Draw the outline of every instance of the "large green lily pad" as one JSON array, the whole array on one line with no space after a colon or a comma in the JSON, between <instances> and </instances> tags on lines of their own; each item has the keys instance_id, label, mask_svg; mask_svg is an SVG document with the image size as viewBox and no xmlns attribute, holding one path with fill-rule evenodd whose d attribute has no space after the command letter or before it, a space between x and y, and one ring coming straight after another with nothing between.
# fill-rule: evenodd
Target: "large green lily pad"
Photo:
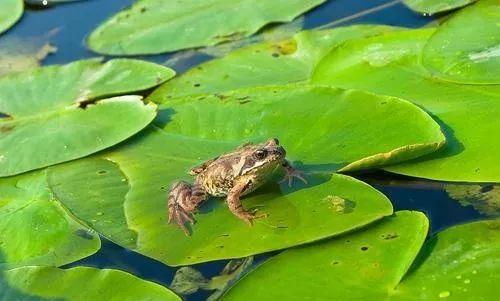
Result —
<instances>
[{"instance_id":1,"label":"large green lily pad","mask_svg":"<svg viewBox=\"0 0 500 301\"><path fill-rule=\"evenodd\" d=\"M402 0L406 5L413 10L424 14L429 15L440 12L442 12L455 9L469 4L477 0Z\"/></svg>"},{"instance_id":2,"label":"large green lily pad","mask_svg":"<svg viewBox=\"0 0 500 301\"><path fill-rule=\"evenodd\" d=\"M249 46L236 50L221 58L213 60L195 67L184 74L167 82L153 92L151 99L155 101L157 94L160 98L224 92L238 88L285 84L306 81L311 77L312 71L320 59L332 49L347 40L376 35L385 32L396 30L398 28L381 25L355 25L346 27L341 27L333 29L304 31L297 33L293 38L277 42L278 41L265 42Z\"/></svg>"},{"instance_id":3,"label":"large green lily pad","mask_svg":"<svg viewBox=\"0 0 500 301\"><path fill-rule=\"evenodd\" d=\"M268 213L269 217L256 220L255 225L250 227L232 215L222 201L209 201L196 216L197 222L192 228L192 234L189 238L175 225L167 225L166 190L174 180L185 178L186 171L203 159L212 157L231 148L230 144L213 142L169 134L157 129L150 129L148 133L113 151L105 153L96 158L88 158L50 168L49 182L58 199L78 217L89 222L99 232L117 243L170 265L184 265L220 259L236 258L288 247L335 235L357 228L392 213L391 203L381 194L367 185L346 176L337 175L331 176L312 175L308 177L311 186L292 189L284 185L269 185L244 199L245 208L259 209L261 213ZM127 194L122 189L131 185ZM100 191L96 197L91 190ZM114 162L114 170L107 160ZM137 233L137 237L132 236L133 231ZM106 220L111 226L106 227Z\"/></svg>"},{"instance_id":4,"label":"large green lily pad","mask_svg":"<svg viewBox=\"0 0 500 301\"><path fill-rule=\"evenodd\" d=\"M423 29L419 30L389 33L366 39L347 42L333 51L318 65L312 81L319 84L327 84L341 87L366 90L371 92L400 97L411 101L423 107L441 124L447 138L447 145L439 152L414 161L387 168L391 171L412 176L451 181L488 182L500 182L500 171L497 167L500 162L500 136L490 134L496 130L500 130L500 85L462 85L440 80L431 76L419 63L420 52L435 29Z\"/></svg>"},{"instance_id":5,"label":"large green lily pad","mask_svg":"<svg viewBox=\"0 0 500 301\"><path fill-rule=\"evenodd\" d=\"M24 8L24 4L23 0L0 0L0 8L1 6L0 15L0 34L8 29L18 21L21 17L23 13Z\"/></svg>"},{"instance_id":6,"label":"large green lily pad","mask_svg":"<svg viewBox=\"0 0 500 301\"><path fill-rule=\"evenodd\" d=\"M248 274L224 295L222 300L275 300L280 297L289 300L303 300L305 295L312 300L385 300L385 295L399 283L418 253L427 234L428 226L428 219L420 212L399 211L394 216L385 218L380 222L365 229L348 235L303 247L287 250L275 256Z\"/></svg>"},{"instance_id":7,"label":"large green lily pad","mask_svg":"<svg viewBox=\"0 0 500 301\"><path fill-rule=\"evenodd\" d=\"M138 300L159 301L180 301L182 299L166 288L154 283L140 279L123 271L107 269L99 269L88 267L79 267L68 269L61 269L50 267L23 267L5 271L0 276L0 299L5 300L28 301L40 300L51 301L67 300L72 301L105 300L113 300L134 301Z\"/></svg>"},{"instance_id":8,"label":"large green lily pad","mask_svg":"<svg viewBox=\"0 0 500 301\"><path fill-rule=\"evenodd\" d=\"M54 197L47 186L45 171L24 175L0 180L0 269L29 265L41 265L58 266L69 263L88 256L100 249L100 240L95 232L74 219L67 211Z\"/></svg>"},{"instance_id":9,"label":"large green lily pad","mask_svg":"<svg viewBox=\"0 0 500 301\"><path fill-rule=\"evenodd\" d=\"M475 4L460 11L440 26L425 46L422 59L423 65L429 69L433 75L450 81L466 83L485 84L500 84L500 26L498 22L500 18L500 0L481 0Z\"/></svg>"},{"instance_id":10,"label":"large green lily pad","mask_svg":"<svg viewBox=\"0 0 500 301\"><path fill-rule=\"evenodd\" d=\"M150 54L175 51L181 49L208 46L249 36L255 33L266 24L274 22L289 22L302 13L324 2L326 0L277 0L273 1L263 0L203 0L189 0L180 2L175 0L138 0L132 7L120 12L98 27L89 37L87 41L88 46L96 52L117 55L130 54Z\"/></svg>"},{"instance_id":11,"label":"large green lily pad","mask_svg":"<svg viewBox=\"0 0 500 301\"><path fill-rule=\"evenodd\" d=\"M135 60L112 60L104 64L97 60L84 60L67 65L42 68L0 78L0 112L4 115L0 119L0 176L8 176L85 156L113 145L131 136L146 126L156 116L156 106L150 103L145 105L139 96L127 96L105 99L99 98L150 88L173 76L173 70L154 64Z\"/></svg>"},{"instance_id":12,"label":"large green lily pad","mask_svg":"<svg viewBox=\"0 0 500 301\"><path fill-rule=\"evenodd\" d=\"M309 246L288 250L272 258L242 279L221 300L275 300L279 298L289 300L303 300L305 295L312 300L438 300L442 298L449 300L494 300L499 288L494 284L499 280L500 246L500 221L483 221L453 227L438 234L424 244L417 259L415 259L427 233L428 222L424 215L416 212L402 211L363 231Z\"/></svg>"},{"instance_id":13,"label":"large green lily pad","mask_svg":"<svg viewBox=\"0 0 500 301\"><path fill-rule=\"evenodd\" d=\"M302 85L286 85L280 86L246 89L219 94L197 97L197 96L174 99L167 102L169 96L156 95L155 101L165 102L155 124L166 124L162 127L166 132L208 139L240 142L244 139L262 141L270 137L278 137L286 147L292 159L300 160L302 164L325 168L331 171L340 170L344 171L364 169L412 159L433 152L444 144L445 139L438 125L426 113L415 106L401 99L370 94L360 91Z\"/></svg>"}]
</instances>

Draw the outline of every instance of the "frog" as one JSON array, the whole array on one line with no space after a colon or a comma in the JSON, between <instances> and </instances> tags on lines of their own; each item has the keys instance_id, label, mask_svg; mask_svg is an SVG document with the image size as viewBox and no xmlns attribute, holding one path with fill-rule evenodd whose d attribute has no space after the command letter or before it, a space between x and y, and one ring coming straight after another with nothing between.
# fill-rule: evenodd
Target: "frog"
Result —
<instances>
[{"instance_id":1,"label":"frog","mask_svg":"<svg viewBox=\"0 0 500 301\"><path fill-rule=\"evenodd\" d=\"M261 143L246 143L229 152L204 162L190 170L188 174L195 177L193 184L185 181L176 181L170 187L168 195L168 224L175 222L183 230L186 235L191 235L185 223L194 225L195 221L194 216L201 204L210 197L226 197L226 202L230 211L237 217L250 225L254 224L253 220L264 216L256 214L256 211L249 211L244 208L241 201L241 197L255 191L270 179L275 171L281 167L284 171L285 175L282 181L288 181L288 185L292 186L293 180L298 179L307 184L304 173L292 167L291 163L286 159L286 152L277 138L271 138Z\"/></svg>"}]
</instances>

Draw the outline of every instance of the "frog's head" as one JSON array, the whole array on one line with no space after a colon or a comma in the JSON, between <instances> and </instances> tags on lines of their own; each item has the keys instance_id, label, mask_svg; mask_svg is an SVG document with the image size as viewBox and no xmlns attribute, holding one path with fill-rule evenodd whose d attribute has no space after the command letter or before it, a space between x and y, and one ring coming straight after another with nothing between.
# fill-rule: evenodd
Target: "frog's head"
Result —
<instances>
[{"instance_id":1,"label":"frog's head","mask_svg":"<svg viewBox=\"0 0 500 301\"><path fill-rule=\"evenodd\" d=\"M245 153L245 162L243 167L241 170L241 175L248 174L257 174L264 175L272 172L277 166L281 165L285 161L286 153L285 149L280 145L278 139L272 138L263 143L250 145L246 148Z\"/></svg>"}]
</instances>

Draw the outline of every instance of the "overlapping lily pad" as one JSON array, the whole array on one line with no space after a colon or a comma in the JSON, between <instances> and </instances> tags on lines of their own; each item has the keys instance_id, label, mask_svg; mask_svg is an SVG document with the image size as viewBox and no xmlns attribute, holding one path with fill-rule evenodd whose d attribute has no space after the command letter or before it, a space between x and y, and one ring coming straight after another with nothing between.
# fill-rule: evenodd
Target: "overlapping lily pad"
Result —
<instances>
[{"instance_id":1,"label":"overlapping lily pad","mask_svg":"<svg viewBox=\"0 0 500 301\"><path fill-rule=\"evenodd\" d=\"M469 4L477 0L403 0L404 3L413 10L421 13L430 15L435 13L442 12L455 9Z\"/></svg>"},{"instance_id":2,"label":"overlapping lily pad","mask_svg":"<svg viewBox=\"0 0 500 301\"><path fill-rule=\"evenodd\" d=\"M314 245L288 250L274 257L246 276L225 295L221 300L276 300L277 298L289 300L303 300L305 295L315 300L437 300L443 298L447 300L494 300L498 290L495 284L499 279L500 247L500 220L483 221L453 227L438 234L424 244L418 257L414 260L426 236L428 223L424 215L416 212L401 211L366 230Z\"/></svg>"},{"instance_id":3,"label":"overlapping lily pad","mask_svg":"<svg viewBox=\"0 0 500 301\"><path fill-rule=\"evenodd\" d=\"M156 106L150 103L145 105L139 96L127 96L105 99L101 98L150 88L173 76L173 71L161 66L141 61L118 59L102 64L97 60L85 60L62 66L52 66L4 77L0 81L0 111L2 115L0 119L0 176L8 176L85 156L113 145L131 136L146 126L156 116Z\"/></svg>"},{"instance_id":4,"label":"overlapping lily pad","mask_svg":"<svg viewBox=\"0 0 500 301\"><path fill-rule=\"evenodd\" d=\"M24 8L24 4L23 0L0 0L0 8L1 6L0 15L0 34L8 29L13 25L21 18Z\"/></svg>"},{"instance_id":5,"label":"overlapping lily pad","mask_svg":"<svg viewBox=\"0 0 500 301\"><path fill-rule=\"evenodd\" d=\"M187 98L174 100L165 105L155 123L163 129L152 127L124 145L93 157L49 168L49 183L57 198L77 216L101 233L119 244L172 265L181 265L226 258L236 258L301 244L353 230L389 214L392 210L387 199L367 185L345 176L325 176L309 174L309 186L292 189L283 186L270 185L245 198L244 206L268 213L270 217L257 220L255 226L249 227L230 213L222 202L209 202L196 217L198 221L192 229L192 237L187 238L175 225L167 225L166 198L168 187L174 180L187 179L187 170L203 161L225 152L248 140L257 141L277 135L289 153L288 157L296 166L309 172L361 169L418 156L436 150L445 140L437 124L421 110L407 102L399 99L326 87L292 86L237 91L200 100ZM307 112L302 109L305 102L309 103ZM295 123L289 121L290 116L294 116Z\"/></svg>"},{"instance_id":6,"label":"overlapping lily pad","mask_svg":"<svg viewBox=\"0 0 500 301\"><path fill-rule=\"evenodd\" d=\"M293 38L277 42L266 42L248 46L232 52L226 56L200 65L190 70L184 74L167 82L153 92L151 99L155 100L157 95L162 98L200 94L219 93L245 87L253 87L269 85L278 85L306 81L310 78L313 69L320 59L332 49L347 40L370 36L398 29L394 27L379 25L353 25L355 26L342 27L326 30L303 31L296 34Z\"/></svg>"},{"instance_id":7,"label":"overlapping lily pad","mask_svg":"<svg viewBox=\"0 0 500 301\"><path fill-rule=\"evenodd\" d=\"M335 239L285 251L273 257L243 278L223 296L222 300L245 300L249 299L260 300L276 300L276 298L291 300L303 300L304 296L308 296L313 300L383 300L388 291L392 290L401 280L419 251L427 234L428 222L426 216L418 212L401 211L363 230Z\"/></svg>"},{"instance_id":8,"label":"overlapping lily pad","mask_svg":"<svg viewBox=\"0 0 500 301\"><path fill-rule=\"evenodd\" d=\"M172 0L138 0L132 7L120 12L98 27L89 37L87 43L90 48L96 52L116 55L149 54L168 52L189 48L208 46L249 36L255 33L266 24L274 22L289 22L302 13L324 2L326 0L277 0L273 1L261 0L241 0L237 1L227 0L189 0L180 2Z\"/></svg>"},{"instance_id":9,"label":"overlapping lily pad","mask_svg":"<svg viewBox=\"0 0 500 301\"><path fill-rule=\"evenodd\" d=\"M345 88L361 89L376 93L401 97L424 107L443 126L447 139L447 144L444 150L417 160L388 168L388 170L412 176L451 181L490 182L500 182L500 171L497 167L500 162L500 136L490 134L500 129L500 85L462 85L440 80L431 76L419 62L420 52L435 29L424 29L419 30L389 33L366 39L347 42L330 53L318 66L313 77L313 83L328 84Z\"/></svg>"},{"instance_id":10,"label":"overlapping lily pad","mask_svg":"<svg viewBox=\"0 0 500 301\"><path fill-rule=\"evenodd\" d=\"M433 75L450 81L466 83L483 84L500 84L500 29L498 21L500 17L500 0L482 0L464 9L442 24L429 40L423 51L423 65L431 71Z\"/></svg>"},{"instance_id":11,"label":"overlapping lily pad","mask_svg":"<svg viewBox=\"0 0 500 301\"><path fill-rule=\"evenodd\" d=\"M102 270L88 267L78 267L66 270L50 267L35 267L31 266L18 268L6 271L0 272L0 295L1 300L31 301L38 300L56 301L61 300L76 301L99 300L115 300L134 301L138 300L165 301L182 301L179 297L166 288L157 284L140 279L123 271L107 269Z\"/></svg>"},{"instance_id":12,"label":"overlapping lily pad","mask_svg":"<svg viewBox=\"0 0 500 301\"><path fill-rule=\"evenodd\" d=\"M25 265L41 265L58 266L72 262L92 254L100 248L100 239L94 231L75 220L55 198L48 188L44 171L0 180L0 270Z\"/></svg>"}]
</instances>

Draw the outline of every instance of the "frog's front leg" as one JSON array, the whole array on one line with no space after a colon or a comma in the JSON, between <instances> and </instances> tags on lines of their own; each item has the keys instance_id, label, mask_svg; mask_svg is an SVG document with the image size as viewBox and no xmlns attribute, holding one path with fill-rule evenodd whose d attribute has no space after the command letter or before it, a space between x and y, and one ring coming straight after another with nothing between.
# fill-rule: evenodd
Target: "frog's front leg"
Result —
<instances>
[{"instance_id":1,"label":"frog's front leg","mask_svg":"<svg viewBox=\"0 0 500 301\"><path fill-rule=\"evenodd\" d=\"M180 181L175 183L171 186L168 198L168 206L169 214L168 223L175 221L184 232L189 236L189 232L185 225L186 221L192 224L195 222L191 215L196 211L201 202L207 199L207 194L201 185L196 184L192 185L184 181Z\"/></svg>"},{"instance_id":2,"label":"frog's front leg","mask_svg":"<svg viewBox=\"0 0 500 301\"><path fill-rule=\"evenodd\" d=\"M252 179L242 179L237 181L228 193L227 198L227 203L229 208L231 212L239 218L243 220L250 225L252 225L252 219L256 218L255 214L244 209L240 199L241 195L248 189L251 184Z\"/></svg>"}]
</instances>

